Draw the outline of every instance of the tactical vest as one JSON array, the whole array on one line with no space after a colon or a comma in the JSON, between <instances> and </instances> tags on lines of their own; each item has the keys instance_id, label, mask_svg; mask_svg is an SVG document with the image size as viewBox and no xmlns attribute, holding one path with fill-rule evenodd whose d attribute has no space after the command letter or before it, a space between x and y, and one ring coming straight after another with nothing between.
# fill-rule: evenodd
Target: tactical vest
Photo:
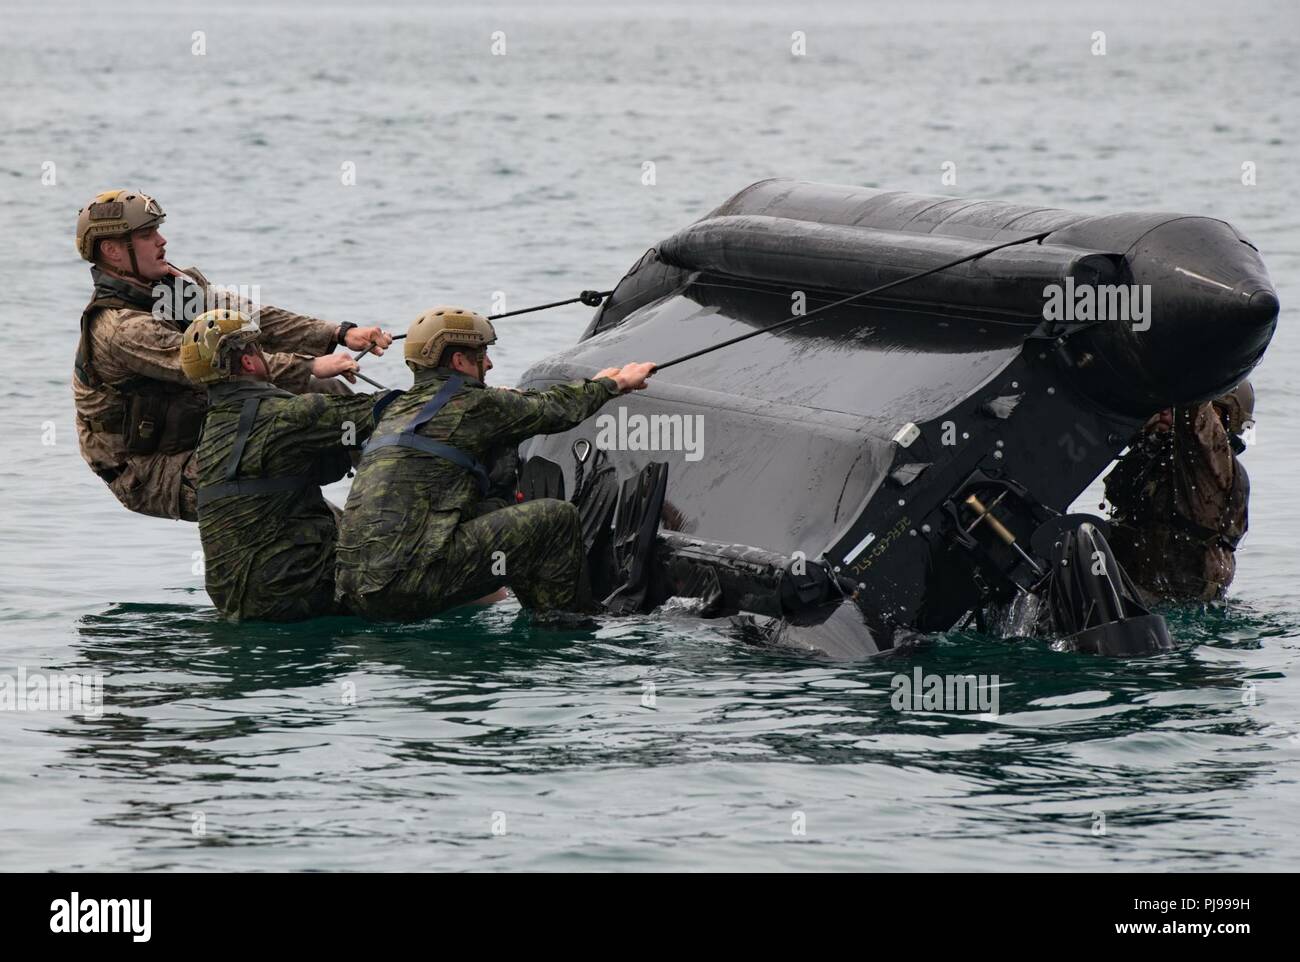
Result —
<instances>
[{"instance_id":1,"label":"tactical vest","mask_svg":"<svg viewBox=\"0 0 1300 962\"><path fill-rule=\"evenodd\" d=\"M347 451L342 449L329 451L319 456L309 470L301 474L272 478L239 479L239 466L256 419L262 397L251 397L243 401L232 449L226 461L223 481L197 488L197 503L200 508L218 499L229 497L262 496L303 490L310 486L318 487L340 479L351 469L351 458Z\"/></svg>"},{"instance_id":2,"label":"tactical vest","mask_svg":"<svg viewBox=\"0 0 1300 962\"><path fill-rule=\"evenodd\" d=\"M102 309L152 310L152 300L109 280L97 282L93 295L81 316L79 342L74 363L75 376L84 386L107 391L115 400L114 410L101 419L88 422L93 431L122 435L128 454L173 454L193 450L197 443L207 408L206 397L194 388L141 376L134 376L115 383L104 382L95 372L91 331L92 321Z\"/></svg>"},{"instance_id":3,"label":"tactical vest","mask_svg":"<svg viewBox=\"0 0 1300 962\"><path fill-rule=\"evenodd\" d=\"M372 438L364 447L365 452L388 446L406 447L431 456L442 458L469 471L475 480L481 496L485 496L490 488L488 472L481 462L468 453L452 445L431 439L417 433L418 428L429 421L463 387L464 379L459 376L452 376L429 402L423 407L401 432ZM395 393L390 397L386 397L380 402L385 407L395 397ZM377 420L382 409L378 406L375 415Z\"/></svg>"}]
</instances>

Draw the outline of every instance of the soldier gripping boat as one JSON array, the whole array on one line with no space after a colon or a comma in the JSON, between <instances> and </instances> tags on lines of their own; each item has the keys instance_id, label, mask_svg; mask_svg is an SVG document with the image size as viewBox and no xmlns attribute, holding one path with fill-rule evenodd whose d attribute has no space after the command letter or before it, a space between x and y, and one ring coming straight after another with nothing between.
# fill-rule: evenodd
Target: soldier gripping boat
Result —
<instances>
[{"instance_id":1,"label":"soldier gripping boat","mask_svg":"<svg viewBox=\"0 0 1300 962\"><path fill-rule=\"evenodd\" d=\"M461 308L443 307L426 312L411 325L403 352L415 379L410 390L388 402L360 461L344 513L338 556L338 588L342 602L357 613L376 619L415 620L481 597L508 585L527 608L542 612L591 610L577 507L561 499L543 498L516 505L513 472L504 490L494 490L485 461L503 446L511 452L525 439L573 428L623 392L642 389L654 365L642 363L601 370L591 377L536 392L489 388L484 381L493 365L487 351L497 338L489 319Z\"/></svg>"}]
</instances>

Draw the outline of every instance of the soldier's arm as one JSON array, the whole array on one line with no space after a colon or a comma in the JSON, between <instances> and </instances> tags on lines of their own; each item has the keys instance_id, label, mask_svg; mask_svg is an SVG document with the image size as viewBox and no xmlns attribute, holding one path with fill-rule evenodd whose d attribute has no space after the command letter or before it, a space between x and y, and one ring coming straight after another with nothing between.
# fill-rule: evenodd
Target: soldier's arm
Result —
<instances>
[{"instance_id":1,"label":"soldier's arm","mask_svg":"<svg viewBox=\"0 0 1300 962\"><path fill-rule=\"evenodd\" d=\"M337 345L338 324L295 313L274 306L262 305L258 317L262 332L261 342L266 350L277 351L290 351L317 356L331 354Z\"/></svg>"},{"instance_id":2,"label":"soldier's arm","mask_svg":"<svg viewBox=\"0 0 1300 962\"><path fill-rule=\"evenodd\" d=\"M269 305L257 306L234 294L216 296L216 292L209 290L216 306L240 310L257 316L262 332L260 343L268 354L278 352L307 354L313 357L331 353L337 344L336 339L338 324L299 314ZM182 272L208 290L212 283L195 267L191 266ZM276 380L281 386L287 386Z\"/></svg>"},{"instance_id":3,"label":"soldier's arm","mask_svg":"<svg viewBox=\"0 0 1300 962\"><path fill-rule=\"evenodd\" d=\"M1227 433L1213 405L1209 402L1192 407L1184 407L1176 410L1175 429L1178 435L1180 453L1196 476L1194 483L1213 484L1225 490L1232 485L1235 460Z\"/></svg>"},{"instance_id":4,"label":"soldier's arm","mask_svg":"<svg viewBox=\"0 0 1300 962\"><path fill-rule=\"evenodd\" d=\"M576 426L599 410L605 403L620 393L617 385L611 377L560 384L543 391L517 392L491 389L483 421L476 421L474 429L481 423L485 433L484 437L498 444L516 444L534 435L558 433Z\"/></svg>"},{"instance_id":5,"label":"soldier's arm","mask_svg":"<svg viewBox=\"0 0 1300 962\"><path fill-rule=\"evenodd\" d=\"M375 397L367 394L335 395L305 394L292 399L280 413L280 417L294 429L294 443L303 449L316 451L358 446L369 437L374 428L373 409Z\"/></svg>"},{"instance_id":6,"label":"soldier's arm","mask_svg":"<svg viewBox=\"0 0 1300 962\"><path fill-rule=\"evenodd\" d=\"M181 333L143 312L132 312L125 315L112 331L108 343L110 364L130 374L140 375L156 380L187 385L192 384L180 366Z\"/></svg>"},{"instance_id":7,"label":"soldier's arm","mask_svg":"<svg viewBox=\"0 0 1300 962\"><path fill-rule=\"evenodd\" d=\"M271 383L283 389L298 394L306 392L310 384L311 372L311 358L307 356L287 353L265 354Z\"/></svg>"}]
</instances>

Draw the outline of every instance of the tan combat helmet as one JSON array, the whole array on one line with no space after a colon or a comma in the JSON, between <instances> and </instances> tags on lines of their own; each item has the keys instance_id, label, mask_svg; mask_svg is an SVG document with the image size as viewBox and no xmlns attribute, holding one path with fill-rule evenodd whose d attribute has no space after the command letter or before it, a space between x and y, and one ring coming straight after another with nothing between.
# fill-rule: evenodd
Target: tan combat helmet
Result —
<instances>
[{"instance_id":1,"label":"tan combat helmet","mask_svg":"<svg viewBox=\"0 0 1300 962\"><path fill-rule=\"evenodd\" d=\"M485 374L481 350L497 340L495 331L490 321L483 315L459 307L441 306L425 312L412 323L405 339L404 352L406 363L412 370L437 366L445 349L449 347L464 347L468 351L480 351L478 364L480 381Z\"/></svg>"},{"instance_id":2,"label":"tan combat helmet","mask_svg":"<svg viewBox=\"0 0 1300 962\"><path fill-rule=\"evenodd\" d=\"M100 193L87 205L80 210L76 230L76 244L80 256L87 261L94 262L96 241L109 238L126 238L133 272L138 272L130 236L133 232L162 224L166 214L152 197L139 191L116 189Z\"/></svg>"},{"instance_id":3,"label":"tan combat helmet","mask_svg":"<svg viewBox=\"0 0 1300 962\"><path fill-rule=\"evenodd\" d=\"M180 364L188 379L200 384L209 384L229 379L233 374L231 356L260 337L260 327L254 319L239 311L220 309L203 313L189 325L182 336Z\"/></svg>"}]
</instances>

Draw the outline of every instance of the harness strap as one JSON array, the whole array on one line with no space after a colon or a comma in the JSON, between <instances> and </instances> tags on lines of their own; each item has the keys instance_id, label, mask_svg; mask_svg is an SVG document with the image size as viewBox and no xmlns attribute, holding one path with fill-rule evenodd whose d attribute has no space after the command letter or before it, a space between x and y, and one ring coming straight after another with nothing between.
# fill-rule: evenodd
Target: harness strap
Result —
<instances>
[{"instance_id":1,"label":"harness strap","mask_svg":"<svg viewBox=\"0 0 1300 962\"><path fill-rule=\"evenodd\" d=\"M416 434L418 428L430 421L463 386L464 380L459 376L452 376L433 398L422 407L415 417L400 433L371 438L363 450L367 452L385 447L404 447L446 460L469 471L475 480L481 496L486 495L491 485L486 468L473 456L455 446Z\"/></svg>"},{"instance_id":2,"label":"harness strap","mask_svg":"<svg viewBox=\"0 0 1300 962\"><path fill-rule=\"evenodd\" d=\"M464 384L462 376L456 375L449 378L443 386L431 400L425 404L403 431L402 434L414 434L418 428L429 421L460 389Z\"/></svg>"},{"instance_id":3,"label":"harness strap","mask_svg":"<svg viewBox=\"0 0 1300 962\"><path fill-rule=\"evenodd\" d=\"M298 475L275 478L238 479L239 466L254 424L261 398L252 396L242 403L234 444L226 463L224 482L198 488L197 493L197 502L200 507L220 498L239 496L261 496L299 491L314 479L311 475Z\"/></svg>"},{"instance_id":4,"label":"harness strap","mask_svg":"<svg viewBox=\"0 0 1300 962\"><path fill-rule=\"evenodd\" d=\"M197 505L203 506L217 499L236 496L260 496L299 491L311 480L305 476L291 476L279 478L239 480L226 482L199 488L197 492Z\"/></svg>"},{"instance_id":5,"label":"harness strap","mask_svg":"<svg viewBox=\"0 0 1300 962\"><path fill-rule=\"evenodd\" d=\"M235 480L238 474L238 468L252 430L261 399L257 397L250 397L243 402L240 412L235 439L227 463L224 477L228 481Z\"/></svg>"}]
</instances>

